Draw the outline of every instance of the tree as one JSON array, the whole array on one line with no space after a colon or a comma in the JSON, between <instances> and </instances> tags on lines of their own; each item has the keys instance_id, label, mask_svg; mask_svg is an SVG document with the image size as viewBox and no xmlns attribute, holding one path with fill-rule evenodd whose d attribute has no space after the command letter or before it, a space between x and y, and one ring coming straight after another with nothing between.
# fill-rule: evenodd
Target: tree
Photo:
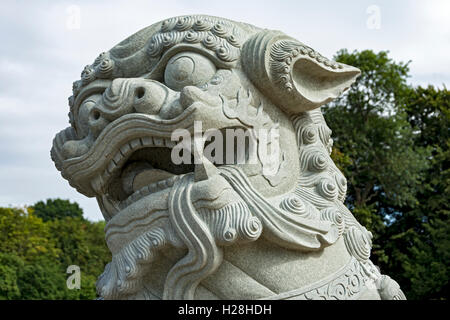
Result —
<instances>
[{"instance_id":1,"label":"tree","mask_svg":"<svg viewBox=\"0 0 450 320\"><path fill-rule=\"evenodd\" d=\"M51 238L55 240L56 246L63 254L59 256L59 262L66 268L70 265L74 264L79 266L84 274L89 274L99 276L103 270L104 266L111 260L111 256L106 244L103 230L105 226L105 222L92 222L79 218L65 217L67 218L54 220L48 222Z\"/></svg>"},{"instance_id":2,"label":"tree","mask_svg":"<svg viewBox=\"0 0 450 320\"><path fill-rule=\"evenodd\" d=\"M332 157L348 179L348 195L346 204L353 212L358 220L374 233L373 261L380 266L382 271L398 281L409 299L448 299L448 292L450 243L449 216L450 173L449 168L450 150L449 133L450 96L447 89L412 87L406 83L409 71L408 64L393 62L386 52L375 53L369 50L350 53L343 49L334 57L339 61L361 68L362 74L346 95L324 108L324 115L333 133L335 141Z\"/></svg>"},{"instance_id":3,"label":"tree","mask_svg":"<svg viewBox=\"0 0 450 320\"><path fill-rule=\"evenodd\" d=\"M62 271L60 265L56 264L51 259L41 258L23 265L24 267L16 271L18 280L17 281L21 295L21 299L33 300L44 299L48 300L63 299L67 295L66 276Z\"/></svg>"},{"instance_id":4,"label":"tree","mask_svg":"<svg viewBox=\"0 0 450 320\"><path fill-rule=\"evenodd\" d=\"M5 253L0 252L0 300L4 300L19 299L21 295L20 288L19 288L17 271L23 268L25 264L22 259L13 254Z\"/></svg>"},{"instance_id":5,"label":"tree","mask_svg":"<svg viewBox=\"0 0 450 320\"><path fill-rule=\"evenodd\" d=\"M58 211L53 211L53 216L58 218L45 221L35 215L31 207L26 208L0 208L0 299L94 299L96 295L95 283L98 276L102 273L107 262L111 261L111 255L106 245L103 230L106 223L88 221L79 216L75 217L59 215ZM80 267L81 273L81 290L69 290L66 285L66 280L69 275L66 272L68 265L76 265ZM52 203L62 203L56 199Z\"/></svg>"},{"instance_id":6,"label":"tree","mask_svg":"<svg viewBox=\"0 0 450 320\"><path fill-rule=\"evenodd\" d=\"M402 208L402 213L398 215L384 237L392 241L386 241L386 251L392 258L386 267L394 273L403 283L411 298L416 299L430 298L435 299L445 299L449 298L450 232L450 225L449 221L450 209L450 148L450 93L445 87L442 91L430 86L426 88L411 88L408 93L405 107L408 121L415 129L414 144L430 150L430 156L427 160L429 164L424 180L417 192L418 204L413 207Z\"/></svg>"},{"instance_id":7,"label":"tree","mask_svg":"<svg viewBox=\"0 0 450 320\"><path fill-rule=\"evenodd\" d=\"M56 258L61 252L56 248L54 243L50 237L49 228L42 220L34 215L32 208L0 208L0 252L7 253L13 253L17 256L25 261L31 261L42 256L47 256L51 258Z\"/></svg>"},{"instance_id":8,"label":"tree","mask_svg":"<svg viewBox=\"0 0 450 320\"><path fill-rule=\"evenodd\" d=\"M83 218L83 212L77 203L72 203L68 200L56 199L47 199L45 203L41 200L33 205L34 212L36 216L41 218L45 222L49 220L59 219L66 217Z\"/></svg>"},{"instance_id":9,"label":"tree","mask_svg":"<svg viewBox=\"0 0 450 320\"><path fill-rule=\"evenodd\" d=\"M405 93L408 89L407 80L409 69L408 64L396 63L389 58L387 52L375 53L369 50L350 53L344 49L337 53L335 60L360 68L362 73L346 94L324 108L324 116L333 132L334 148L332 156L342 170L348 181L348 196L345 202L361 223L374 233L373 259L377 262L388 258L377 240L399 207L417 204L417 199L415 193L422 180L422 174L426 166L426 149L418 148L413 144L413 131L403 110Z\"/></svg>"}]
</instances>

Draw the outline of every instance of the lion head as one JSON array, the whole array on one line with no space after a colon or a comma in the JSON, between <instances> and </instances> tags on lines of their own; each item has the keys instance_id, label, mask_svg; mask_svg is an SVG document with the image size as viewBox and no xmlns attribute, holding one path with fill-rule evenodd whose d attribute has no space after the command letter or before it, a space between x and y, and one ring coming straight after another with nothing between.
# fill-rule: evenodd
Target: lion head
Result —
<instances>
[{"instance_id":1,"label":"lion head","mask_svg":"<svg viewBox=\"0 0 450 320\"><path fill-rule=\"evenodd\" d=\"M353 217L343 203L346 192L346 180L330 158L332 142L331 135L319 108L348 89L360 72L356 68L329 60L308 46L278 31L265 30L246 24L215 17L198 15L172 18L143 29L102 54L82 71L81 79L73 83L73 95L69 98L71 126L56 135L51 152L52 158L64 178L83 195L96 198L106 221L106 240L113 256L97 284L98 294L105 299L138 298L189 299L201 296L201 290L210 292L211 296L222 297L212 287L214 275L228 261L226 248L236 248L232 256L239 256L239 248L262 241L301 256L321 251L343 239L348 254L359 261L368 261L371 247L371 235ZM227 134L227 130L244 133L244 143L223 152L217 151L222 147L232 145L237 138ZM192 140L181 144L173 138L176 130L184 130ZM269 297L276 289L261 294L257 297Z\"/></svg>"}]
</instances>

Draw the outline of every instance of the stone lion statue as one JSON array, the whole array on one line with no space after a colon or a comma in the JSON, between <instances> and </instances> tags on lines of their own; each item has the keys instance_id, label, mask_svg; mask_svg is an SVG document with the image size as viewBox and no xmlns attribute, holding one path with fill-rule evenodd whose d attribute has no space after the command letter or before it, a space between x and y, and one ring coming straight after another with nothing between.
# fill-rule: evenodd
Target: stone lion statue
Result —
<instances>
[{"instance_id":1,"label":"stone lion statue","mask_svg":"<svg viewBox=\"0 0 450 320\"><path fill-rule=\"evenodd\" d=\"M192 15L167 19L141 30L98 57L82 71L80 80L74 82L69 115L71 126L56 134L51 152L56 167L74 188L88 197L95 197L106 221L105 234L113 258L97 281L98 295L104 299L406 299L397 283L380 272L369 259L372 235L353 216L343 203L346 195L346 180L330 158L332 144L331 133L319 108L347 90L361 72L356 68L329 60L308 46L278 31L257 28L251 25L211 16ZM241 156L226 155L201 153L214 143L216 147L227 144L235 138L219 139L219 134L228 129L245 131L255 147L251 151L245 142ZM194 136L195 122L201 123L201 135L212 131L216 133L184 144L183 157L197 156L198 161L174 163L174 148L180 145L173 138L173 132L182 129ZM262 139L263 131L278 133L270 139ZM246 161L250 153L255 155L253 162Z\"/></svg>"}]
</instances>

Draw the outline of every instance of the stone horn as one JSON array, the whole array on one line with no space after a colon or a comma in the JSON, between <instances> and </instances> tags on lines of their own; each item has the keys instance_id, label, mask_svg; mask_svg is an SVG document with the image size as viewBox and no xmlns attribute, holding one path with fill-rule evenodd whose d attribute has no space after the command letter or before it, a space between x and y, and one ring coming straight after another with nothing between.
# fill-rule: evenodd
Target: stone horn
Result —
<instances>
[{"instance_id":1,"label":"stone horn","mask_svg":"<svg viewBox=\"0 0 450 320\"><path fill-rule=\"evenodd\" d=\"M294 114L315 109L335 99L351 86L360 73L359 69L344 64L329 60L311 48L290 37L279 31L264 30L256 34L246 41L242 49L242 62L244 70L255 85L279 107L288 114Z\"/></svg>"}]
</instances>

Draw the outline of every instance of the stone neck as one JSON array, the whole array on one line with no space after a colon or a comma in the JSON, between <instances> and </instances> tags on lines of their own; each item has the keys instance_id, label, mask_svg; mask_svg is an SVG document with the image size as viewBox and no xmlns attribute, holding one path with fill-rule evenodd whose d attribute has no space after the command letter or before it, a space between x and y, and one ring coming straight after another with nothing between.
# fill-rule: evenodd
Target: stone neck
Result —
<instances>
[{"instance_id":1,"label":"stone neck","mask_svg":"<svg viewBox=\"0 0 450 320\"><path fill-rule=\"evenodd\" d=\"M294 250L288 250L261 238L255 242L224 248L222 264L215 273L203 280L196 290L195 299L260 299L269 298L287 292L309 286L336 273L350 262L351 258L346 249L343 239L339 239L336 243L317 252L302 252ZM146 284L143 291L134 298L140 299L161 299L164 288L164 283L167 273L178 260L183 253L180 252L177 256L162 255L151 267L152 272L145 278Z\"/></svg>"}]
</instances>

